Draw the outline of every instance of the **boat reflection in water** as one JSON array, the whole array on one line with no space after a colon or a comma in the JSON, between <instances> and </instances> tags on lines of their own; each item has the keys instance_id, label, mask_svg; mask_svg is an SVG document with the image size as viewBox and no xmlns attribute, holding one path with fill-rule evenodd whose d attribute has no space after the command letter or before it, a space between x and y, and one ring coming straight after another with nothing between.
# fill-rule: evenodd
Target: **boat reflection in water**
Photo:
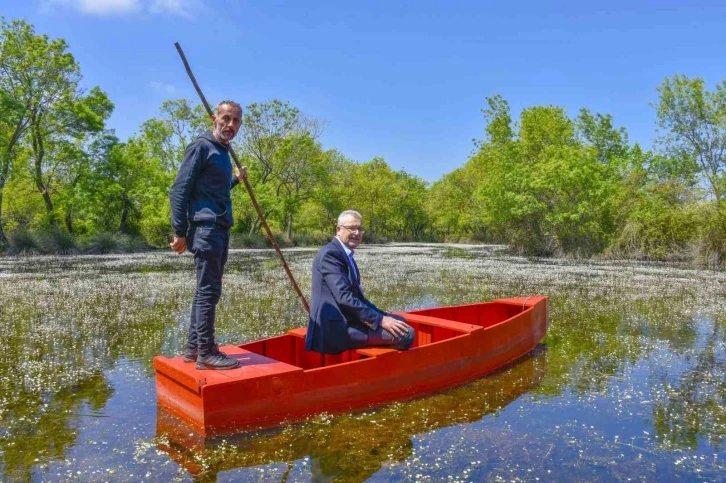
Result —
<instances>
[{"instance_id":1,"label":"boat reflection in water","mask_svg":"<svg viewBox=\"0 0 726 483\"><path fill-rule=\"evenodd\" d=\"M541 343L531 352L487 377L441 393L361 413L336 416L318 415L303 423L274 429L228 436L204 437L183 421L159 405L157 415L157 447L166 453L190 474L208 481L215 481L218 473L236 469L270 465L269 471L278 472L282 482L300 478L327 481L344 476L347 480L362 481L379 471L384 464L403 462L413 454L415 437L451 426L476 422L491 414L500 410L535 389L544 379L547 369L547 348Z\"/></svg>"}]
</instances>

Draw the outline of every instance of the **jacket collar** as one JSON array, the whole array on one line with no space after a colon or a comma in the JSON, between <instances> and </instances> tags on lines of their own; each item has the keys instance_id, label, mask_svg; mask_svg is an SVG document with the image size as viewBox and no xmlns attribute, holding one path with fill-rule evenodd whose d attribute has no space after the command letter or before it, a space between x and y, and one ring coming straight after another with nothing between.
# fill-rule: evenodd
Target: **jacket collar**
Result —
<instances>
[{"instance_id":1,"label":"jacket collar","mask_svg":"<svg viewBox=\"0 0 726 483\"><path fill-rule=\"evenodd\" d=\"M209 130L199 135L199 138L203 138L214 144L218 148L224 150L225 152L229 151L229 145L222 143L216 139L211 130Z\"/></svg>"}]
</instances>

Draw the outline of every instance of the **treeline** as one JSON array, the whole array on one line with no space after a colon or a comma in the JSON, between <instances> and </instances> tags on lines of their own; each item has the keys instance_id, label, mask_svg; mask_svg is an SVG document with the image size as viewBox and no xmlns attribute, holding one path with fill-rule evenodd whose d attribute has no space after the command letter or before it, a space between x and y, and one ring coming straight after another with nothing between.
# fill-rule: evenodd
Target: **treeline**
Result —
<instances>
[{"instance_id":1,"label":"treeline","mask_svg":"<svg viewBox=\"0 0 726 483\"><path fill-rule=\"evenodd\" d=\"M610 115L594 114L583 108L573 120L561 107L541 106L524 109L517 123L512 120L507 102L499 96L488 98L488 107L483 111L487 122L485 139L479 144L477 153L462 167L453 171L432 186L428 195L429 215L437 232L449 236L467 235L480 240L495 240L517 247L521 252L538 255L611 256L658 260L673 259L719 266L726 249L726 231L723 199L726 138L726 83L721 83L713 93L707 91L702 80L677 75L664 81L658 89L657 120L663 134L656 142L659 151L645 151L637 144L630 146L625 128L614 126Z\"/></svg>"},{"instance_id":2,"label":"treeline","mask_svg":"<svg viewBox=\"0 0 726 483\"><path fill-rule=\"evenodd\" d=\"M726 83L709 92L701 79L673 76L660 85L657 118L662 134L652 152L630 144L624 128L613 126L612 117L583 110L573 119L560 107L538 106L526 109L513 121L507 102L497 95L486 100L484 138L476 144L476 152L465 164L431 185L405 172L392 170L382 158L356 163L335 149L324 149L319 140L326 123L278 100L244 106L243 124L233 146L249 169L251 183L269 224L288 244L328 238L340 211L354 207L364 215L369 240L478 241L504 243L525 254L586 256L605 255L652 259L678 259L719 265L726 248L726 234L723 202L726 135ZM166 245L170 232L168 193L187 144L210 124L201 106L183 99L164 101L157 117L145 121L133 137L121 142L106 124L114 105L100 88L80 90L81 70L63 39L51 40L23 20L3 21L0 36L0 245L14 252L31 249L71 253L79 250L106 251L121 243L128 247ZM236 239L248 245L261 241L260 224L244 189L233 190Z\"/></svg>"}]
</instances>

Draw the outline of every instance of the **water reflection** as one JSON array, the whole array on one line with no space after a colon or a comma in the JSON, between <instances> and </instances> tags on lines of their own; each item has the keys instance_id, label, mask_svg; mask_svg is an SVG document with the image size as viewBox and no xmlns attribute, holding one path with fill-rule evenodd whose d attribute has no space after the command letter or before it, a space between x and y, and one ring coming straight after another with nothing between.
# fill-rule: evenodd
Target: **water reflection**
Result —
<instances>
[{"instance_id":1,"label":"water reflection","mask_svg":"<svg viewBox=\"0 0 726 483\"><path fill-rule=\"evenodd\" d=\"M476 252L409 246L402 248L384 246L362 249L359 262L371 300L393 310L461 304L531 293L550 294L551 322L547 335L546 376L524 376L520 366L451 391L362 414L317 417L306 423L267 433L217 441L195 441L173 425L158 434L152 361L155 354L176 355L183 346L194 283L192 258L160 253L125 256L0 258L0 480L137 481L148 473L159 481L192 478L190 474L223 479L259 479L260 468L270 479L307 480L311 479L438 480L457 474L460 480L593 481L598 480L723 481L726 470L726 274L647 265L606 262L535 261ZM216 332L222 342L239 343L279 334L305 324L298 300L270 251L232 252ZM309 293L311 251L290 256L290 263L303 291ZM165 445L170 453L157 454L157 444ZM171 452L185 470L170 459Z\"/></svg>"},{"instance_id":2,"label":"water reflection","mask_svg":"<svg viewBox=\"0 0 726 483\"><path fill-rule=\"evenodd\" d=\"M189 428L179 419L160 408L157 413L157 432L158 448L166 452L192 475L214 482L218 474L234 468L284 464L283 482L300 460L310 460L309 476L316 481L327 481L344 477L353 481L362 481L379 471L385 463L404 461L411 456L413 449L412 438L416 435L460 424L472 423L507 406L539 385L547 373L547 346L539 345L532 353L490 376L458 388L439 394L403 403L394 404L368 413L332 417L321 415L304 424L274 430L221 438L205 438Z\"/></svg>"},{"instance_id":3,"label":"water reflection","mask_svg":"<svg viewBox=\"0 0 726 483\"><path fill-rule=\"evenodd\" d=\"M723 325L710 318L703 317L696 326L700 335L691 343L692 349L682 358L680 374L675 375L666 371L653 373L652 386L654 390L653 423L657 440L663 448L671 450L679 448L698 449L699 443L703 438L707 438L707 445L713 447L716 452L722 451L726 437L726 331Z\"/></svg>"},{"instance_id":4,"label":"water reflection","mask_svg":"<svg viewBox=\"0 0 726 483\"><path fill-rule=\"evenodd\" d=\"M0 456L2 460L3 480L31 481L35 467L54 461L64 459L67 451L75 443L84 418L103 417L103 410L113 392L102 373L98 373L73 386L60 390L47 399L32 394L18 395L17 400L22 402L6 408L2 415L2 426L0 434Z\"/></svg>"}]
</instances>

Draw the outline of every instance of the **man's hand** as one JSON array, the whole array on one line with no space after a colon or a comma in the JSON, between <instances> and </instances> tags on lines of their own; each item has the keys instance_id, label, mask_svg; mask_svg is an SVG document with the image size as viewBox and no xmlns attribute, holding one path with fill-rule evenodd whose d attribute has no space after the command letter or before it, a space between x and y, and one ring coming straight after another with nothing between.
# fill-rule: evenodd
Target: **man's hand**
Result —
<instances>
[{"instance_id":1,"label":"man's hand","mask_svg":"<svg viewBox=\"0 0 726 483\"><path fill-rule=\"evenodd\" d=\"M248 177L247 172L247 167L243 166L240 172L240 169L235 167L234 171L235 175L241 183Z\"/></svg>"},{"instance_id":2,"label":"man's hand","mask_svg":"<svg viewBox=\"0 0 726 483\"><path fill-rule=\"evenodd\" d=\"M399 339L405 335L408 331L407 324L399 320L389 316L384 316L381 322L381 327L390 333L395 337Z\"/></svg>"},{"instance_id":3,"label":"man's hand","mask_svg":"<svg viewBox=\"0 0 726 483\"><path fill-rule=\"evenodd\" d=\"M186 250L187 246L187 242L186 237L180 237L174 236L172 243L169 244L172 250L179 254L181 254Z\"/></svg>"}]
</instances>

